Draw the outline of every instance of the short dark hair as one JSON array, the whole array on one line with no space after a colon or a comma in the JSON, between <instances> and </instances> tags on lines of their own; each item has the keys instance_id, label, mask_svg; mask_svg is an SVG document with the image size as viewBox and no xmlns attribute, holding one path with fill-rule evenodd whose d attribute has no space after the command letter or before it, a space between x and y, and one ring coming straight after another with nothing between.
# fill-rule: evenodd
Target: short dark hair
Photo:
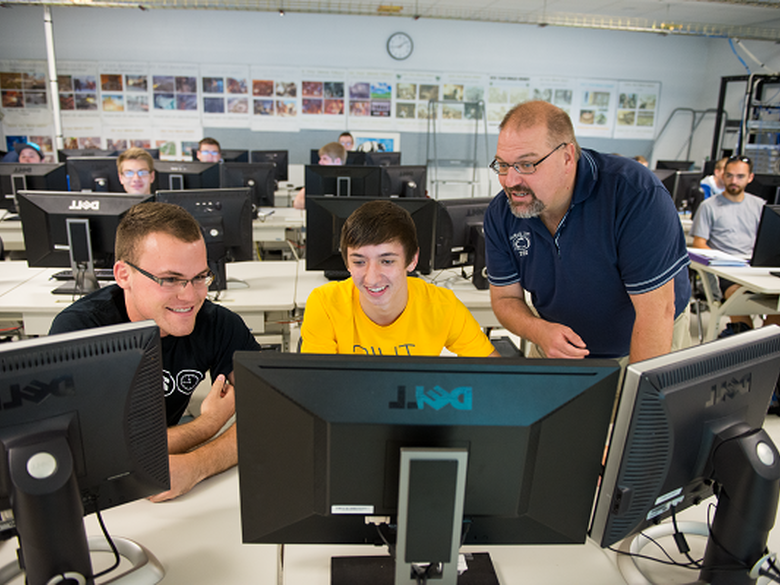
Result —
<instances>
[{"instance_id":1,"label":"short dark hair","mask_svg":"<svg viewBox=\"0 0 780 585\"><path fill-rule=\"evenodd\" d=\"M198 144L198 150L201 150L202 145L208 145L215 146L221 154L221 150L220 143L216 139L207 137L200 140Z\"/></svg>"},{"instance_id":2,"label":"short dark hair","mask_svg":"<svg viewBox=\"0 0 780 585\"><path fill-rule=\"evenodd\" d=\"M344 146L338 142L329 142L318 150L318 154L320 157L327 156L333 160L339 159L342 165L346 164L347 152Z\"/></svg>"},{"instance_id":3,"label":"short dark hair","mask_svg":"<svg viewBox=\"0 0 780 585\"><path fill-rule=\"evenodd\" d=\"M115 243L115 259L129 262L137 262L138 246L145 237L152 233L164 233L184 242L189 243L195 242L203 238L199 223L192 215L180 206L168 203L156 202L148 202L133 206L122 219L117 229Z\"/></svg>"},{"instance_id":4,"label":"short dark hair","mask_svg":"<svg viewBox=\"0 0 780 585\"><path fill-rule=\"evenodd\" d=\"M346 265L348 265L348 248L357 248L368 245L377 245L395 241L399 242L404 249L406 264L410 264L419 248L415 224L409 212L389 200L374 200L363 204L348 217L342 229L340 243L342 256Z\"/></svg>"}]
</instances>

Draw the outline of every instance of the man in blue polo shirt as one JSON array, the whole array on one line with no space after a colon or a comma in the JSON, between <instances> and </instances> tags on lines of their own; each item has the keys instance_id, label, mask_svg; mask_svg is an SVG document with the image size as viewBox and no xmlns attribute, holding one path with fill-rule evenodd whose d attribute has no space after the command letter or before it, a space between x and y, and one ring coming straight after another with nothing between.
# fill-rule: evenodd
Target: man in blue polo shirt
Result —
<instances>
[{"instance_id":1,"label":"man in blue polo shirt","mask_svg":"<svg viewBox=\"0 0 780 585\"><path fill-rule=\"evenodd\" d=\"M501 122L496 157L490 167L498 174L503 190L491 203L484 219L488 275L493 311L505 328L536 345L531 355L559 358L621 358L634 363L689 344L687 307L691 293L686 267L689 263L683 231L670 195L652 173L633 160L579 148L569 116L551 103L536 101L515 106ZM533 309L525 302L525 290L531 294Z\"/></svg>"}]
</instances>

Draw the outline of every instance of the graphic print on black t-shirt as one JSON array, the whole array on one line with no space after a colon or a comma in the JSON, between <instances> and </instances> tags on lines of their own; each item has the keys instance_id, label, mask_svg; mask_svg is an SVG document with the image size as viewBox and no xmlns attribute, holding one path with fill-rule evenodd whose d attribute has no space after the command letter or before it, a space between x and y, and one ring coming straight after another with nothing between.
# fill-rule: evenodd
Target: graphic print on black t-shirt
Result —
<instances>
[{"instance_id":1,"label":"graphic print on black t-shirt","mask_svg":"<svg viewBox=\"0 0 780 585\"><path fill-rule=\"evenodd\" d=\"M171 396L175 391L189 397L205 377L205 373L195 370L186 369L179 372L175 377L167 370L163 370L163 377L164 393L165 397Z\"/></svg>"}]
</instances>

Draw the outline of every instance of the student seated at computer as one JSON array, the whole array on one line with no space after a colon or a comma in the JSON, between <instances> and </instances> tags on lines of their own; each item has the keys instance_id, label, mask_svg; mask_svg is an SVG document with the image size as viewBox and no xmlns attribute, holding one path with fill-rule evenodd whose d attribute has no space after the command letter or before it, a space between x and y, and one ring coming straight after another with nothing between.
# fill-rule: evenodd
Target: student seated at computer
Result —
<instances>
[{"instance_id":1,"label":"student seated at computer","mask_svg":"<svg viewBox=\"0 0 780 585\"><path fill-rule=\"evenodd\" d=\"M330 166L340 166L346 164L347 156L347 151L343 145L339 142L331 142L320 148L318 152L319 156L319 165ZM305 187L300 189L293 202L294 209L305 209Z\"/></svg>"},{"instance_id":2,"label":"student seated at computer","mask_svg":"<svg viewBox=\"0 0 780 585\"><path fill-rule=\"evenodd\" d=\"M309 353L373 355L440 355L444 347L459 356L482 357L499 355L467 309L455 296L453 292L407 275L416 268L419 252L415 225L409 213L399 206L387 200L376 200L364 204L349 216L341 232L341 253L352 278L330 282L314 290L307 300L301 332L302 338L301 351Z\"/></svg>"},{"instance_id":3,"label":"student seated at computer","mask_svg":"<svg viewBox=\"0 0 780 585\"><path fill-rule=\"evenodd\" d=\"M32 142L16 142L12 151L4 155L1 162L18 162L24 164L32 164L44 162L44 157L42 152L40 146Z\"/></svg>"},{"instance_id":4,"label":"student seated at computer","mask_svg":"<svg viewBox=\"0 0 780 585\"><path fill-rule=\"evenodd\" d=\"M355 143L354 138L350 132L345 131L340 134L338 138L338 142L342 144L347 151L351 151L354 150Z\"/></svg>"},{"instance_id":5,"label":"student seated at computer","mask_svg":"<svg viewBox=\"0 0 780 585\"><path fill-rule=\"evenodd\" d=\"M132 194L146 195L151 194L151 186L155 177L154 165L152 156L144 149L136 147L131 147L118 156L117 160L117 164L119 179L126 192Z\"/></svg>"},{"instance_id":6,"label":"student seated at computer","mask_svg":"<svg viewBox=\"0 0 780 585\"><path fill-rule=\"evenodd\" d=\"M171 489L150 499L155 502L171 499L187 492L200 481L235 465L237 461L235 425L214 438L234 412L234 398L232 366L233 353L238 350L260 350L259 345L239 315L205 299L213 276L207 265L207 251L199 223L180 206L150 201L131 208L119 225L116 237L114 274L117 284L103 288L80 299L65 309L55 318L49 333L54 334L122 323L154 319L161 333L163 381L168 429ZM192 393L208 372L214 384L201 406L201 414L186 424L178 424L188 405ZM110 380L106 380L107 400L110 400Z\"/></svg>"},{"instance_id":7,"label":"student seated at computer","mask_svg":"<svg viewBox=\"0 0 780 585\"><path fill-rule=\"evenodd\" d=\"M222 158L220 144L216 139L207 137L200 140L198 144L198 149L195 153L198 161L203 162L220 162Z\"/></svg>"}]
</instances>

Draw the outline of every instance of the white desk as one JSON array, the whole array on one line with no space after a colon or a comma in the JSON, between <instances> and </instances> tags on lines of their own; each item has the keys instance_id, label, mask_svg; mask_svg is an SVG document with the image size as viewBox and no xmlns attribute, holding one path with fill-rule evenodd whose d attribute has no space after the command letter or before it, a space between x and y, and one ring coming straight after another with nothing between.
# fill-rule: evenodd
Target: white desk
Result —
<instances>
[{"instance_id":1,"label":"white desk","mask_svg":"<svg viewBox=\"0 0 780 585\"><path fill-rule=\"evenodd\" d=\"M198 484L191 492L170 502L155 504L142 500L107 510L103 517L111 534L132 539L147 547L165 567L166 575L162 585L202 585L226 584L233 585L276 584L277 572L276 563L277 547L273 545L245 545L241 543L237 469L233 469ZM553 584L574 583L581 585L626 585L617 567L615 554L589 541L582 545L467 547L472 552L490 551L501 585ZM285 547L285 585L329 585L329 559L336 555L382 555L386 550L368 546L337 546L297 545ZM654 566L657 583L687 583L695 581L698 573L681 569ZM702 522L706 520L708 502L681 513L681 520ZM0 564L4 565L15 558L16 540L0 543ZM780 443L780 417L770 416L764 426L776 443ZM776 526L767 539L770 551L780 551L780 528ZM100 532L93 515L86 519L87 533L96 536ZM688 538L695 556L698 552L702 539ZM674 545L665 540L666 550L673 551Z\"/></svg>"},{"instance_id":2,"label":"white desk","mask_svg":"<svg viewBox=\"0 0 780 585\"><path fill-rule=\"evenodd\" d=\"M295 285L297 262L244 262L227 264L227 278L241 280L246 284L229 282L229 288L221 294L218 303L240 314L256 335L275 333L289 340L289 331L285 336L284 327L275 325L285 322L294 308ZM59 269L47 269L27 268L24 262L10 262L5 264L14 265L13 272L9 279L16 278L16 285L4 292L0 275L0 317L22 318L26 335L43 335L47 334L54 317L75 299L69 295L55 295L50 292L58 286L50 280L51 274Z\"/></svg>"},{"instance_id":3,"label":"white desk","mask_svg":"<svg viewBox=\"0 0 780 585\"><path fill-rule=\"evenodd\" d=\"M768 268L710 266L691 261L690 267L700 274L710 312L710 316L705 333L704 340L709 341L716 338L721 317L735 315L780 314L780 278L771 275L769 271L776 271L780 269ZM729 280L741 286L726 302L715 301L714 292L706 275L709 273Z\"/></svg>"}]
</instances>

